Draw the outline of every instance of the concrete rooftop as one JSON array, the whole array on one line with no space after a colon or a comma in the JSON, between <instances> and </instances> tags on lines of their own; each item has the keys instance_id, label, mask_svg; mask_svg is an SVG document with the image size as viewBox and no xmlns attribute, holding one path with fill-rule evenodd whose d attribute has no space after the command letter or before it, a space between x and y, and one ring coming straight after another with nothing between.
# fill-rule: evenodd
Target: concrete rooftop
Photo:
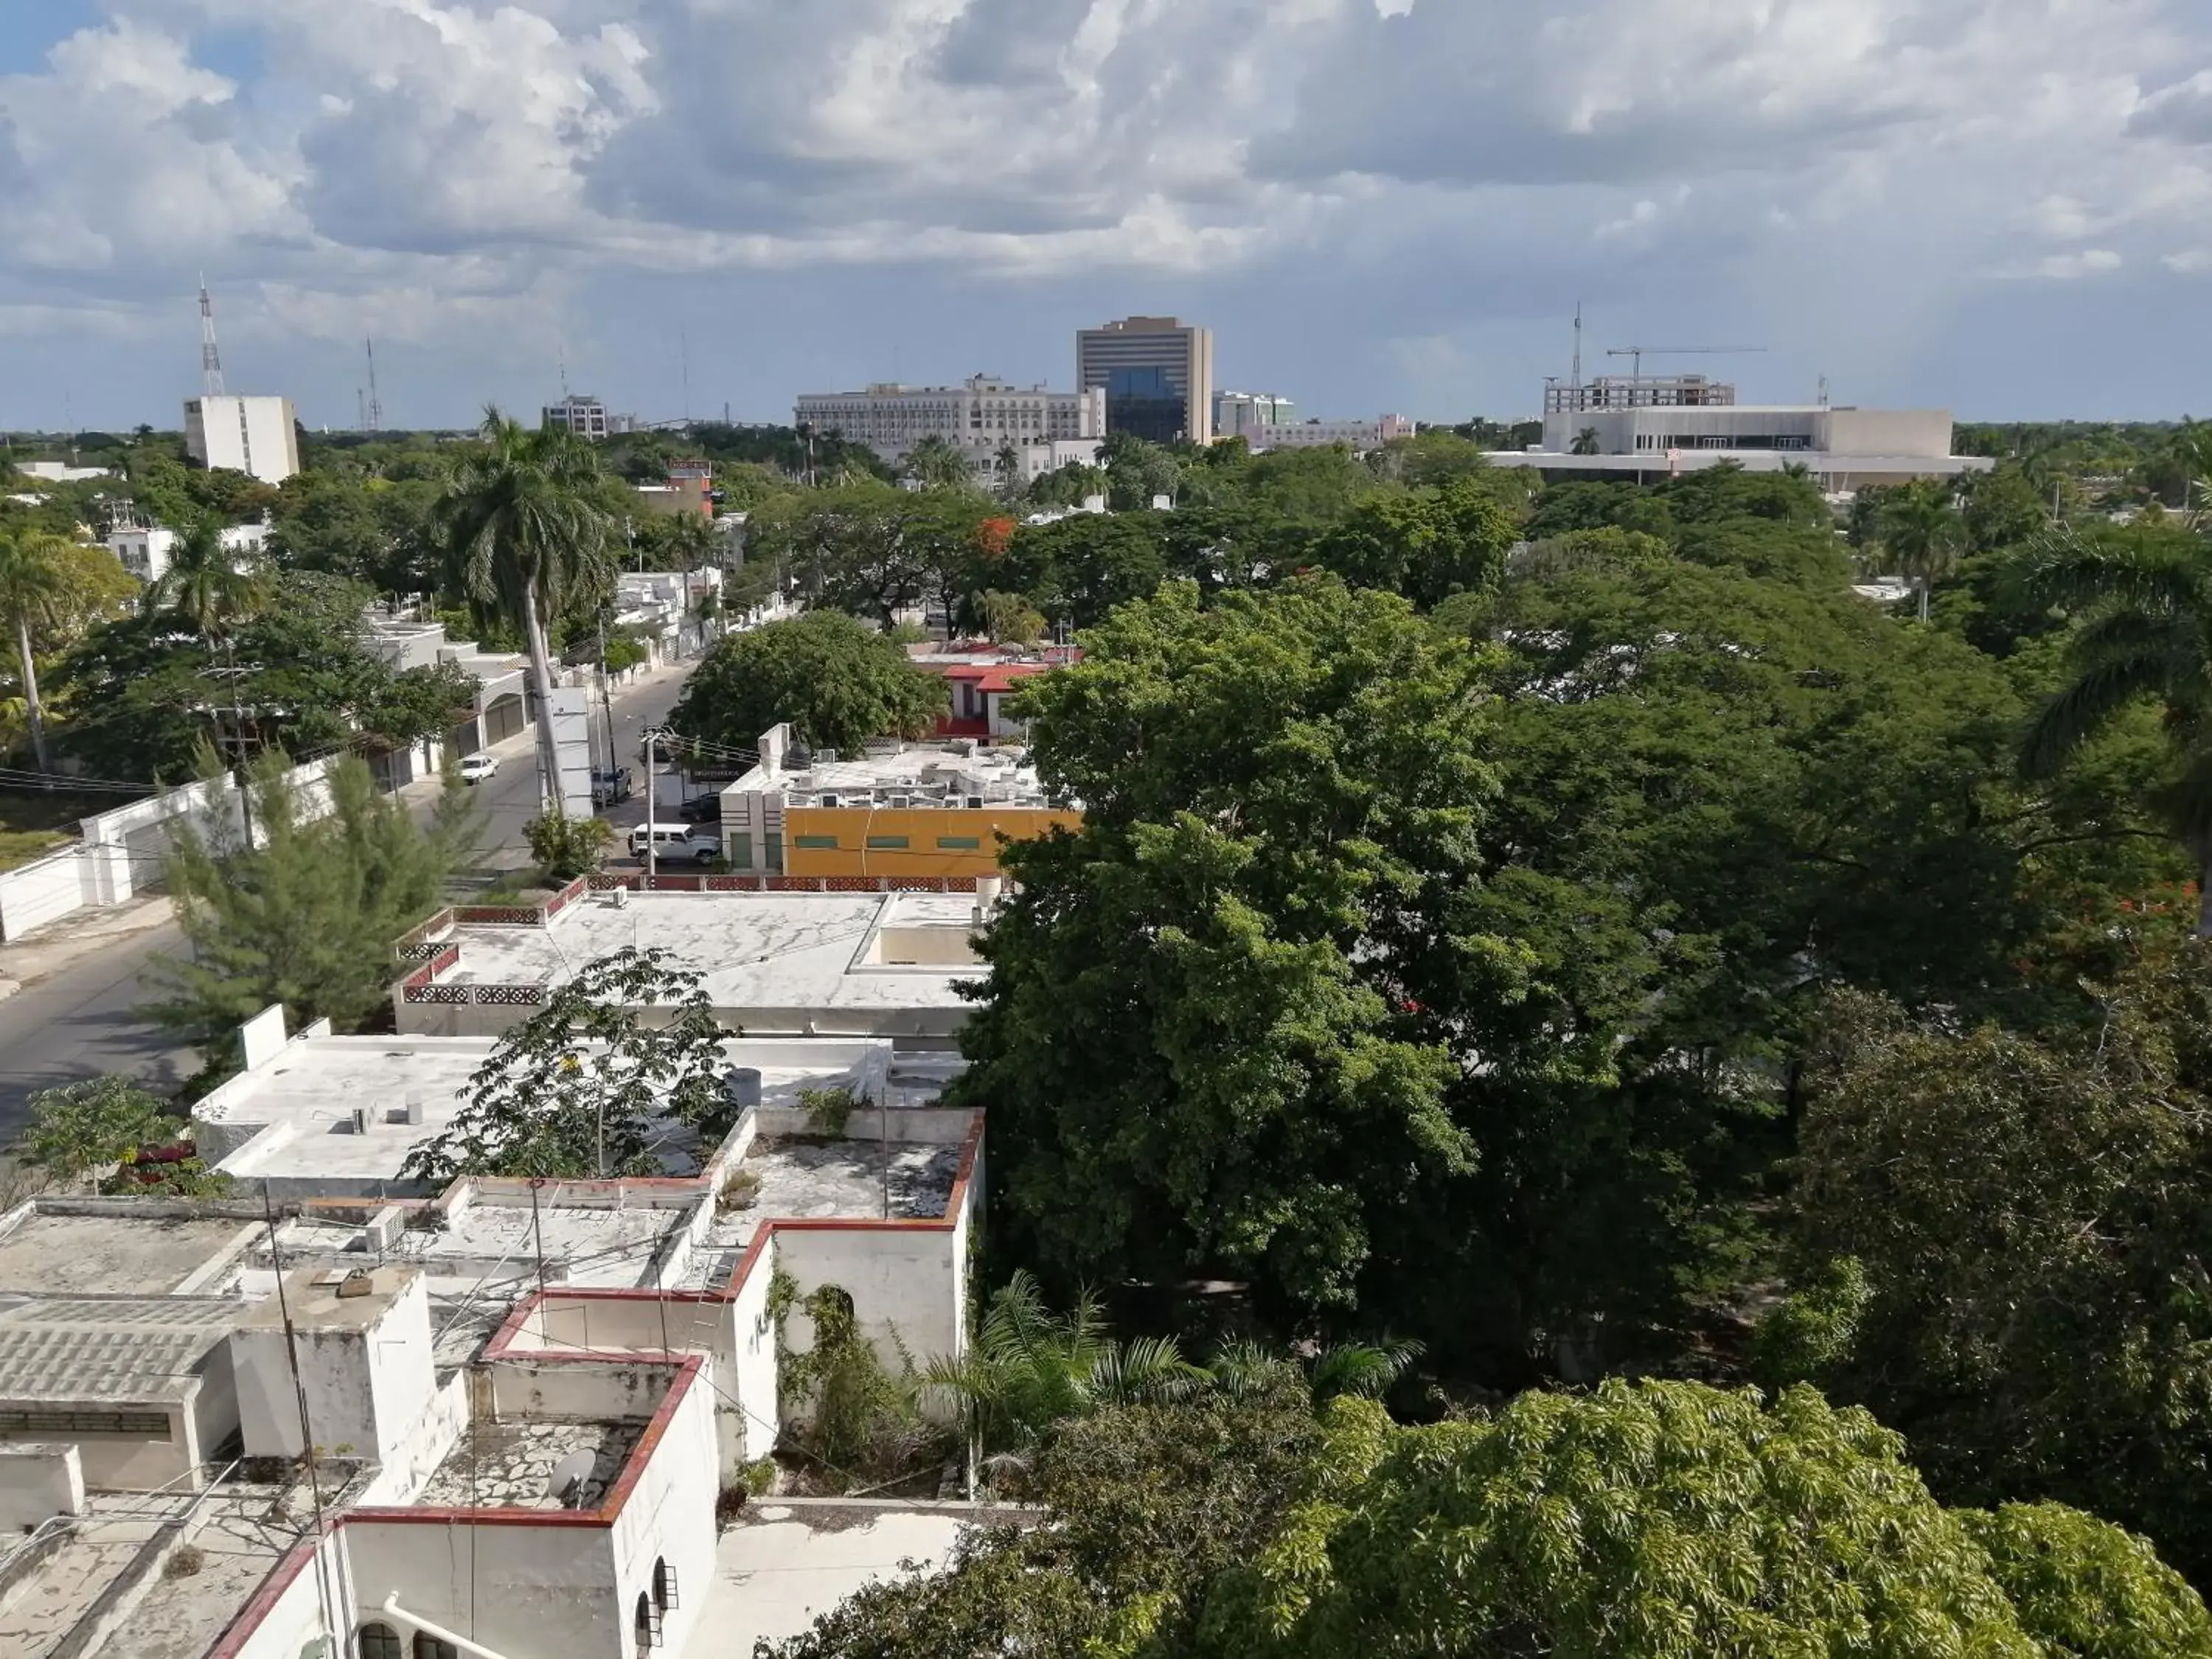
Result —
<instances>
[{"instance_id":1,"label":"concrete rooftop","mask_svg":"<svg viewBox=\"0 0 2212 1659\"><path fill-rule=\"evenodd\" d=\"M739 1168L758 1180L757 1194L745 1206L719 1209L695 1255L688 1280L695 1288L726 1284L738 1256L763 1223L775 1219L817 1218L939 1218L945 1216L963 1152L960 1146L890 1142L885 1146L862 1139L830 1142L763 1136L753 1142Z\"/></svg>"},{"instance_id":2,"label":"concrete rooftop","mask_svg":"<svg viewBox=\"0 0 2212 1659\"><path fill-rule=\"evenodd\" d=\"M516 1294L536 1280L538 1252L563 1268L560 1282L585 1286L629 1288L650 1282L652 1263L684 1224L684 1208L588 1206L541 1203L535 1215L527 1201L513 1202L503 1196L496 1200L477 1200L461 1207L447 1226L410 1226L383 1253L384 1261L416 1267L429 1277L433 1294L465 1292L482 1283L488 1294ZM362 1226L303 1217L282 1227L278 1238L287 1266L307 1262L359 1266L379 1259Z\"/></svg>"},{"instance_id":3,"label":"concrete rooftop","mask_svg":"<svg viewBox=\"0 0 2212 1659\"><path fill-rule=\"evenodd\" d=\"M0 1308L0 1399L19 1402L170 1402L187 1398L196 1386L193 1370L210 1350L222 1344L243 1310L240 1304L222 1299L170 1297L8 1297Z\"/></svg>"},{"instance_id":4,"label":"concrete rooftop","mask_svg":"<svg viewBox=\"0 0 2212 1659\"><path fill-rule=\"evenodd\" d=\"M643 1420L537 1419L508 1422L474 1420L414 1500L416 1507L443 1508L596 1509L613 1484L647 1426ZM569 1503L563 1504L550 1485L556 1468L580 1450L592 1454L592 1470Z\"/></svg>"},{"instance_id":5,"label":"concrete rooftop","mask_svg":"<svg viewBox=\"0 0 2212 1659\"><path fill-rule=\"evenodd\" d=\"M619 907L601 894L568 907L545 927L460 926L449 937L460 945L460 963L440 976L440 984L564 984L580 965L633 945L659 945L702 975L710 1003L741 1024L766 1031L799 1030L810 1017L828 1031L872 1030L874 1016L921 1009L965 1014L956 984L982 976L978 966L888 966L878 960L883 930L942 929L963 938L972 921L974 899L963 894L732 893L629 893Z\"/></svg>"},{"instance_id":6,"label":"concrete rooftop","mask_svg":"<svg viewBox=\"0 0 2212 1659\"><path fill-rule=\"evenodd\" d=\"M780 1504L770 1499L748 1505L738 1522L721 1535L702 1611L680 1659L716 1659L751 1652L756 1641L780 1642L806 1631L814 1619L871 1583L905 1578L942 1567L969 1515L944 1509Z\"/></svg>"},{"instance_id":7,"label":"concrete rooftop","mask_svg":"<svg viewBox=\"0 0 2212 1659\"><path fill-rule=\"evenodd\" d=\"M12 1226L0 1218L0 1291L52 1295L168 1294L221 1257L247 1246L259 1229L234 1218L180 1218L130 1213L83 1214L51 1212L33 1203L21 1206Z\"/></svg>"}]
</instances>

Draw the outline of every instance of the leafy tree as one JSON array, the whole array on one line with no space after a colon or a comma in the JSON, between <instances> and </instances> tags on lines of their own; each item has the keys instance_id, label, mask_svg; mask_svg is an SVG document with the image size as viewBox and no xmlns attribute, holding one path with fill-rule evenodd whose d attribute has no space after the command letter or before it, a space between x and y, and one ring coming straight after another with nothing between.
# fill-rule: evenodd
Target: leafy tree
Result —
<instances>
[{"instance_id":1,"label":"leafy tree","mask_svg":"<svg viewBox=\"0 0 2212 1659\"><path fill-rule=\"evenodd\" d=\"M608 822L597 817L572 819L554 810L526 822L523 835L538 864L542 880L562 884L597 868L606 848L613 842L614 832Z\"/></svg>"},{"instance_id":2,"label":"leafy tree","mask_svg":"<svg viewBox=\"0 0 2212 1659\"><path fill-rule=\"evenodd\" d=\"M1024 645L1033 643L1042 636L1047 628L1046 619L1021 595L988 591L980 596L978 604L988 636L995 642Z\"/></svg>"},{"instance_id":3,"label":"leafy tree","mask_svg":"<svg viewBox=\"0 0 2212 1659\"><path fill-rule=\"evenodd\" d=\"M1162 514L1134 512L1108 514L1078 514L1042 525L1024 525L1016 532L1002 563L992 570L992 586L1024 592L1047 616L1082 629L1094 625L1117 605L1152 593L1166 574Z\"/></svg>"},{"instance_id":4,"label":"leafy tree","mask_svg":"<svg viewBox=\"0 0 2212 1659\"><path fill-rule=\"evenodd\" d=\"M1961 1516L1933 1502L1891 1432L1801 1388L1765 1407L1758 1395L1672 1382L1611 1383L1589 1398L1531 1393L1486 1418L1398 1429L1368 1401L1338 1401L1316 1425L1296 1388L1249 1404L1204 1394L1187 1401L1114 1408L1070 1423L1044 1447L1034 1482L1045 1523L970 1534L942 1574L866 1589L773 1653L783 1659L916 1659L943 1653L1278 1658L1310 1655L1602 1655L1636 1659L1858 1654L1894 1659L1948 1652L2019 1659L2178 1659L2203 1651L2209 1627L2201 1602L2136 1540L2072 1510Z\"/></svg>"},{"instance_id":5,"label":"leafy tree","mask_svg":"<svg viewBox=\"0 0 2212 1659\"><path fill-rule=\"evenodd\" d=\"M435 514L446 538L451 580L473 604L505 615L520 627L530 659L534 695L539 709L550 708L554 678L548 623L570 606L583 604L596 611L602 587L611 580L606 515L592 499L599 477L598 459L588 445L562 430L532 431L491 407L481 428L482 449L454 463ZM537 721L542 791L548 801L557 798L558 767L550 720Z\"/></svg>"},{"instance_id":6,"label":"leafy tree","mask_svg":"<svg viewBox=\"0 0 2212 1659\"><path fill-rule=\"evenodd\" d=\"M973 486L975 469L968 454L951 440L934 433L924 435L905 454L903 465L906 474L927 488L965 489Z\"/></svg>"},{"instance_id":7,"label":"leafy tree","mask_svg":"<svg viewBox=\"0 0 2212 1659\"><path fill-rule=\"evenodd\" d=\"M1985 474L1968 474L1963 482L1964 500L1960 513L1965 542L1974 553L1989 553L2022 547L2039 538L2050 526L2050 503L2047 493L2039 493L2018 465L2008 463Z\"/></svg>"},{"instance_id":8,"label":"leafy tree","mask_svg":"<svg viewBox=\"0 0 2212 1659\"><path fill-rule=\"evenodd\" d=\"M2143 701L2160 706L2172 754L2166 772L2148 801L2197 864L2203 906L2198 931L2212 935L2212 746L2206 735L2212 715L2212 564L2202 539L2166 526L2136 526L2123 531L2055 538L2023 562L2020 582L2032 599L2064 607L2078 622L2068 644L2067 680L2037 714L2022 744L2021 764L2030 775L2048 776L2065 767L2131 705Z\"/></svg>"},{"instance_id":9,"label":"leafy tree","mask_svg":"<svg viewBox=\"0 0 2212 1659\"><path fill-rule=\"evenodd\" d=\"M155 957L148 975L160 995L148 1012L157 1020L216 1049L228 1043L239 1025L270 1004L283 1004L292 1029L325 1017L341 1030L355 1029L386 1006L392 978L391 941L437 904L447 874L476 830L465 792L453 781L431 830L421 830L398 799L378 794L365 763L348 756L326 775L330 811L314 817L286 776L289 762L273 750L255 763L244 789L256 843L249 845L243 825L226 811L204 824L186 817L175 821L167 872L190 956Z\"/></svg>"},{"instance_id":10,"label":"leafy tree","mask_svg":"<svg viewBox=\"0 0 2212 1659\"><path fill-rule=\"evenodd\" d=\"M684 736L738 749L750 749L762 733L787 720L807 746L854 753L872 738L926 736L948 705L945 682L908 661L903 647L842 612L818 611L726 637L711 650L689 678L670 720L672 728Z\"/></svg>"},{"instance_id":11,"label":"leafy tree","mask_svg":"<svg viewBox=\"0 0 2212 1659\"><path fill-rule=\"evenodd\" d=\"M1105 474L1109 507L1115 511L1150 509L1158 496L1176 496L1182 481L1182 469L1174 452L1164 446L1119 432L1110 433L1100 446L1100 465Z\"/></svg>"},{"instance_id":12,"label":"leafy tree","mask_svg":"<svg viewBox=\"0 0 2212 1659\"><path fill-rule=\"evenodd\" d=\"M1430 428L1411 437L1391 440L1370 457L1370 466L1379 477L1401 482L1411 488L1437 487L1489 471L1490 465L1480 443L1449 429Z\"/></svg>"},{"instance_id":13,"label":"leafy tree","mask_svg":"<svg viewBox=\"0 0 2212 1659\"><path fill-rule=\"evenodd\" d=\"M1513 518L1476 479L1465 478L1438 489L1417 490L1364 502L1318 542L1314 550L1321 562L1357 585L1385 588L1402 593L1421 609L1430 608L1456 592L1481 591L1495 584L1517 532Z\"/></svg>"},{"instance_id":14,"label":"leafy tree","mask_svg":"<svg viewBox=\"0 0 2212 1659\"><path fill-rule=\"evenodd\" d=\"M678 966L665 950L627 948L585 964L534 1013L507 1033L471 1079L467 1101L444 1131L412 1148L402 1170L409 1179L440 1184L464 1174L600 1179L659 1174L676 1159L679 1129L708 1142L718 1140L736 1121L738 1109L726 1083L725 1040L734 1034L718 1023L696 973Z\"/></svg>"},{"instance_id":15,"label":"leafy tree","mask_svg":"<svg viewBox=\"0 0 2212 1659\"><path fill-rule=\"evenodd\" d=\"M1268 1293L1310 1307L1346 1304L1413 1172L1464 1170L1474 1150L1443 1108L1450 1066L1445 1048L1401 1030L1407 959L1431 946L1426 915L1444 883L1471 875L1472 830L1492 780L1471 750L1472 665L1465 652L1435 643L1401 599L1316 581L1267 596L1232 595L1207 612L1187 583L1121 607L1091 634L1079 669L1041 678L1024 701L1047 787L1085 803L1080 831L1015 844L1004 855L1018 889L981 946L993 970L982 1006L964 1030L964 1098L989 1101L1008 1176L1005 1197L1036 1259L1066 1278L1103 1270L1171 1278L1202 1263L1258 1278ZM1468 939L1468 957L1511 957L1498 941Z\"/></svg>"},{"instance_id":16,"label":"leafy tree","mask_svg":"<svg viewBox=\"0 0 2212 1659\"><path fill-rule=\"evenodd\" d=\"M2192 1576L2212 1573L2212 1530L2199 1498L2212 1452L2212 1323L2202 1290L2212 1240L2212 945L2136 921L2129 951L2083 1023L2033 1037L1988 1024L1965 1030L1937 1014L1917 1020L1879 1000L1838 995L1808 1085L1797 1166L1792 1239L1814 1317L1828 1317L1832 1335L1805 1350L1808 1374L1875 1409L1908 1436L1941 1490L1967 1502L2055 1495L2141 1530Z\"/></svg>"},{"instance_id":17,"label":"leafy tree","mask_svg":"<svg viewBox=\"0 0 2212 1659\"><path fill-rule=\"evenodd\" d=\"M13 1150L15 1156L64 1186L75 1186L100 1167L129 1160L139 1147L174 1139L180 1126L162 1101L128 1078L104 1076L36 1092L27 1101L29 1123Z\"/></svg>"},{"instance_id":18,"label":"leafy tree","mask_svg":"<svg viewBox=\"0 0 2212 1659\"><path fill-rule=\"evenodd\" d=\"M0 537L0 618L14 633L35 765L41 773L47 771L49 761L33 646L33 629L57 622L68 599L66 553L70 544L63 538L38 531L18 530Z\"/></svg>"}]
</instances>

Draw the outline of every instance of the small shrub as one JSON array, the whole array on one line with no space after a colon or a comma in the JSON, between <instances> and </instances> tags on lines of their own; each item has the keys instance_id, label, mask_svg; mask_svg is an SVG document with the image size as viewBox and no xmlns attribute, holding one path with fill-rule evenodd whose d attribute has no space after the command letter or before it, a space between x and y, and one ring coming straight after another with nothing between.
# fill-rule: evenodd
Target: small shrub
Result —
<instances>
[{"instance_id":1,"label":"small shrub","mask_svg":"<svg viewBox=\"0 0 2212 1659\"><path fill-rule=\"evenodd\" d=\"M162 1575L166 1580L178 1580L198 1575L206 1565L204 1553L195 1546L185 1545L172 1553L163 1565Z\"/></svg>"},{"instance_id":2,"label":"small shrub","mask_svg":"<svg viewBox=\"0 0 2212 1659\"><path fill-rule=\"evenodd\" d=\"M742 1482L743 1490L751 1497L765 1497L774 1491L779 1473L778 1466L772 1458L764 1457L744 1466Z\"/></svg>"},{"instance_id":3,"label":"small shrub","mask_svg":"<svg viewBox=\"0 0 2212 1659\"><path fill-rule=\"evenodd\" d=\"M750 1209L757 1202L761 1183L757 1173L741 1168L731 1175L723 1186L718 1198L717 1209L721 1213Z\"/></svg>"},{"instance_id":4,"label":"small shrub","mask_svg":"<svg viewBox=\"0 0 2212 1659\"><path fill-rule=\"evenodd\" d=\"M805 1113L810 1133L832 1138L843 1137L856 1103L851 1090L841 1088L802 1090L797 1097L800 1109Z\"/></svg>"}]
</instances>

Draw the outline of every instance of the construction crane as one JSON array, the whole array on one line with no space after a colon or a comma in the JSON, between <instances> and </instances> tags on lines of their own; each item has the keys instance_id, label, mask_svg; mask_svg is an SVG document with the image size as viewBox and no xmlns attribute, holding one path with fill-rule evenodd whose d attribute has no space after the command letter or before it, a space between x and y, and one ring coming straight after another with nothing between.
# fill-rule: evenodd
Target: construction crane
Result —
<instances>
[{"instance_id":1,"label":"construction crane","mask_svg":"<svg viewBox=\"0 0 2212 1659\"><path fill-rule=\"evenodd\" d=\"M1746 346L1705 346L1681 348L1670 347L1632 346L1627 348L1607 349L1607 357L1629 356L1632 360L1632 379L1641 380L1641 360L1645 356L1717 355L1758 354L1765 352L1766 348Z\"/></svg>"}]
</instances>

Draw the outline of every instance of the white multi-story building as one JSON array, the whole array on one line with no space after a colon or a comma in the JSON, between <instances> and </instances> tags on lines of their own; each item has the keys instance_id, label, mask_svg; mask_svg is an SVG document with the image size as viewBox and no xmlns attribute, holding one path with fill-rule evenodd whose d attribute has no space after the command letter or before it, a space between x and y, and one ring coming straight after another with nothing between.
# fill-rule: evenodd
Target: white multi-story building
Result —
<instances>
[{"instance_id":1,"label":"white multi-story building","mask_svg":"<svg viewBox=\"0 0 2212 1659\"><path fill-rule=\"evenodd\" d=\"M1291 399L1271 394L1224 391L1215 393L1213 400L1213 437L1244 436L1256 447L1264 434L1295 422L1295 406Z\"/></svg>"},{"instance_id":2,"label":"white multi-story building","mask_svg":"<svg viewBox=\"0 0 2212 1659\"><path fill-rule=\"evenodd\" d=\"M634 431L636 424L635 416L610 414L603 402L596 397L580 394L566 396L557 404L544 406L541 422L545 428L562 430L593 442Z\"/></svg>"},{"instance_id":3,"label":"white multi-story building","mask_svg":"<svg viewBox=\"0 0 2212 1659\"><path fill-rule=\"evenodd\" d=\"M267 484L276 485L300 471L296 416L291 400L279 396L204 396L185 403L185 445L191 458L210 469L222 468L244 472Z\"/></svg>"},{"instance_id":4,"label":"white multi-story building","mask_svg":"<svg viewBox=\"0 0 2212 1659\"><path fill-rule=\"evenodd\" d=\"M1103 388L1085 392L1058 392L1040 386L1024 387L979 374L956 386L915 386L882 382L859 392L802 395L794 404L795 423L867 445L888 460L897 460L925 437L939 436L971 453L979 464L988 463L999 450L1098 438L1105 432L1105 395Z\"/></svg>"},{"instance_id":5,"label":"white multi-story building","mask_svg":"<svg viewBox=\"0 0 2212 1659\"><path fill-rule=\"evenodd\" d=\"M1363 421L1309 421L1252 428L1243 434L1255 451L1279 448L1305 448L1341 444L1364 453L1395 439L1414 435L1417 423L1404 416L1386 414L1376 419Z\"/></svg>"},{"instance_id":6,"label":"white multi-story building","mask_svg":"<svg viewBox=\"0 0 2212 1659\"><path fill-rule=\"evenodd\" d=\"M1801 465L1829 489L1839 491L1990 470L1992 461L1952 454L1953 420L1947 410L1887 410L1820 404L1782 405L1639 401L1547 409L1542 446L1492 455L1495 463L1595 477L1660 478L1728 462L1754 471L1778 471L1785 465Z\"/></svg>"},{"instance_id":7,"label":"white multi-story building","mask_svg":"<svg viewBox=\"0 0 2212 1659\"><path fill-rule=\"evenodd\" d=\"M112 531L106 544L128 573L148 586L165 575L180 538L179 532L164 526L122 526ZM224 527L220 532L221 545L240 563L259 556L264 549L270 526L264 523Z\"/></svg>"}]
</instances>

